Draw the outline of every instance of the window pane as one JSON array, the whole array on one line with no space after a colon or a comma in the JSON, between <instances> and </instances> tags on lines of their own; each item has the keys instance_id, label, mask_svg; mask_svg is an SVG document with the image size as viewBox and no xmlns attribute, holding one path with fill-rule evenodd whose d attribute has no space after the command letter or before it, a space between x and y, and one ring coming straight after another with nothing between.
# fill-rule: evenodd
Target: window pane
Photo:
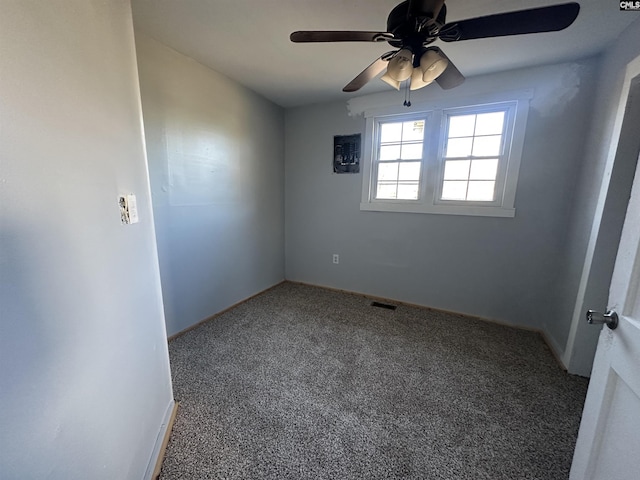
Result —
<instances>
[{"instance_id":1,"label":"window pane","mask_svg":"<svg viewBox=\"0 0 640 480\"><path fill-rule=\"evenodd\" d=\"M400 142L402 135L402 123L382 123L380 131L380 141L384 143L389 142Z\"/></svg>"},{"instance_id":2,"label":"window pane","mask_svg":"<svg viewBox=\"0 0 640 480\"><path fill-rule=\"evenodd\" d=\"M423 143L418 143L416 144L403 144L400 159L422 159L422 151Z\"/></svg>"},{"instance_id":3,"label":"window pane","mask_svg":"<svg viewBox=\"0 0 640 480\"><path fill-rule=\"evenodd\" d=\"M391 181L397 181L398 177L398 162L392 162L390 163L380 163L378 169L378 181L384 180Z\"/></svg>"},{"instance_id":4,"label":"window pane","mask_svg":"<svg viewBox=\"0 0 640 480\"><path fill-rule=\"evenodd\" d=\"M398 185L397 196L398 199L403 199L414 200L418 199L418 182L411 182L409 183L402 183Z\"/></svg>"},{"instance_id":5,"label":"window pane","mask_svg":"<svg viewBox=\"0 0 640 480\"><path fill-rule=\"evenodd\" d=\"M472 137L470 138L465 138L449 139L447 143L447 147L446 154L447 157L467 157L471 155L472 143Z\"/></svg>"},{"instance_id":6,"label":"window pane","mask_svg":"<svg viewBox=\"0 0 640 480\"><path fill-rule=\"evenodd\" d=\"M491 181L470 181L467 196L467 200L472 201L493 201L494 199L495 182Z\"/></svg>"},{"instance_id":7,"label":"window pane","mask_svg":"<svg viewBox=\"0 0 640 480\"><path fill-rule=\"evenodd\" d=\"M476 115L458 115L456 116L449 116L449 130L448 134L449 138L454 137L474 136L474 129L475 119Z\"/></svg>"},{"instance_id":8,"label":"window pane","mask_svg":"<svg viewBox=\"0 0 640 480\"><path fill-rule=\"evenodd\" d=\"M469 178L472 180L495 180L497 175L498 159L490 159L488 160L473 160L471 164L470 174ZM445 175L445 179L447 178Z\"/></svg>"},{"instance_id":9,"label":"window pane","mask_svg":"<svg viewBox=\"0 0 640 480\"><path fill-rule=\"evenodd\" d=\"M424 134L425 120L416 120L416 121L403 122L402 141L422 141L424 138Z\"/></svg>"},{"instance_id":10,"label":"window pane","mask_svg":"<svg viewBox=\"0 0 640 480\"><path fill-rule=\"evenodd\" d=\"M386 145L380 147L380 153L379 160L396 160L400 158L400 145Z\"/></svg>"},{"instance_id":11,"label":"window pane","mask_svg":"<svg viewBox=\"0 0 640 480\"><path fill-rule=\"evenodd\" d=\"M500 155L502 135L493 135L491 136L475 137L473 145L473 156L495 156Z\"/></svg>"},{"instance_id":12,"label":"window pane","mask_svg":"<svg viewBox=\"0 0 640 480\"><path fill-rule=\"evenodd\" d=\"M443 181L442 197L440 197L444 200L466 200L467 181Z\"/></svg>"},{"instance_id":13,"label":"window pane","mask_svg":"<svg viewBox=\"0 0 640 480\"><path fill-rule=\"evenodd\" d=\"M471 162L468 160L456 160L452 161L446 161L445 165L444 180L467 180L469 177L469 166Z\"/></svg>"},{"instance_id":14,"label":"window pane","mask_svg":"<svg viewBox=\"0 0 640 480\"><path fill-rule=\"evenodd\" d=\"M385 183L378 183L376 191L376 199L396 199L397 184L395 182L391 184Z\"/></svg>"},{"instance_id":15,"label":"window pane","mask_svg":"<svg viewBox=\"0 0 640 480\"><path fill-rule=\"evenodd\" d=\"M398 179L402 180L411 180L418 181L420 177L420 162L404 162L400 163Z\"/></svg>"},{"instance_id":16,"label":"window pane","mask_svg":"<svg viewBox=\"0 0 640 480\"><path fill-rule=\"evenodd\" d=\"M506 112L491 112L493 113L478 114L477 118L475 131L475 135L482 135L501 134L503 131L504 116Z\"/></svg>"}]
</instances>

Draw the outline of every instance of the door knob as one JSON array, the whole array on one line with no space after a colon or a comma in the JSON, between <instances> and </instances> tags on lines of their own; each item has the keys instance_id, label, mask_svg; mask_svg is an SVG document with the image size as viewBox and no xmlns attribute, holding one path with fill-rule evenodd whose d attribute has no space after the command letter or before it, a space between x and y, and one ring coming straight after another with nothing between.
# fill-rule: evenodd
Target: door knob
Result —
<instances>
[{"instance_id":1,"label":"door knob","mask_svg":"<svg viewBox=\"0 0 640 480\"><path fill-rule=\"evenodd\" d=\"M612 330L616 329L618 325L618 315L614 310L610 310L603 314L603 313L592 310L588 310L586 314L586 319L589 324L605 324Z\"/></svg>"}]
</instances>

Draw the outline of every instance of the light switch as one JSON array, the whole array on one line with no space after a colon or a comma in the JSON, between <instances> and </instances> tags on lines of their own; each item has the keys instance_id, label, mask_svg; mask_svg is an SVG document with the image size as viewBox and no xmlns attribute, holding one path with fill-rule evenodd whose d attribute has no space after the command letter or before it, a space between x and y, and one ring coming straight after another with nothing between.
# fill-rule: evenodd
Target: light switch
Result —
<instances>
[{"instance_id":1,"label":"light switch","mask_svg":"<svg viewBox=\"0 0 640 480\"><path fill-rule=\"evenodd\" d=\"M137 207L136 196L133 194L127 194L119 197L119 202L121 217L121 222L124 224L133 224L139 222Z\"/></svg>"}]
</instances>

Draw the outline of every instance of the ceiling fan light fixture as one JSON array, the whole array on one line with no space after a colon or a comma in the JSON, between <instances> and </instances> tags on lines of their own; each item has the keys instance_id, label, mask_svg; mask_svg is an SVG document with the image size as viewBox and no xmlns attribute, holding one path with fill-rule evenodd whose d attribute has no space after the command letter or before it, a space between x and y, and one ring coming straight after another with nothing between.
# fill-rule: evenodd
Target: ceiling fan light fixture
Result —
<instances>
[{"instance_id":1,"label":"ceiling fan light fixture","mask_svg":"<svg viewBox=\"0 0 640 480\"><path fill-rule=\"evenodd\" d=\"M386 74L399 82L407 80L411 77L413 70L413 63L412 65L413 54L409 48L402 48L389 62Z\"/></svg>"},{"instance_id":2,"label":"ceiling fan light fixture","mask_svg":"<svg viewBox=\"0 0 640 480\"><path fill-rule=\"evenodd\" d=\"M410 90L417 90L429 85L433 81L425 82L423 79L423 73L421 68L417 67L413 69L410 84Z\"/></svg>"},{"instance_id":3,"label":"ceiling fan light fixture","mask_svg":"<svg viewBox=\"0 0 640 480\"><path fill-rule=\"evenodd\" d=\"M399 91L401 82L391 77L387 71L380 79L389 85Z\"/></svg>"},{"instance_id":4,"label":"ceiling fan light fixture","mask_svg":"<svg viewBox=\"0 0 640 480\"><path fill-rule=\"evenodd\" d=\"M422 72L422 80L428 84L435 80L438 76L442 74L447 67L449 63L447 59L434 50L428 49L423 54L420 59L420 69Z\"/></svg>"}]
</instances>

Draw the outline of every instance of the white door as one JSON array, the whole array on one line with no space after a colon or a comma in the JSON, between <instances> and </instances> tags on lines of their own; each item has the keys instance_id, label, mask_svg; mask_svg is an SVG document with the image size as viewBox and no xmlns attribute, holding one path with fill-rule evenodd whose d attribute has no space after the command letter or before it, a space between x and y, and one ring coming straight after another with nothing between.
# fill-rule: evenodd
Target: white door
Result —
<instances>
[{"instance_id":1,"label":"white door","mask_svg":"<svg viewBox=\"0 0 640 480\"><path fill-rule=\"evenodd\" d=\"M609 298L609 308L617 312L619 319L618 327L613 330L605 326L601 331L578 437L569 480L640 480L640 172L637 168L611 283Z\"/></svg>"}]
</instances>

